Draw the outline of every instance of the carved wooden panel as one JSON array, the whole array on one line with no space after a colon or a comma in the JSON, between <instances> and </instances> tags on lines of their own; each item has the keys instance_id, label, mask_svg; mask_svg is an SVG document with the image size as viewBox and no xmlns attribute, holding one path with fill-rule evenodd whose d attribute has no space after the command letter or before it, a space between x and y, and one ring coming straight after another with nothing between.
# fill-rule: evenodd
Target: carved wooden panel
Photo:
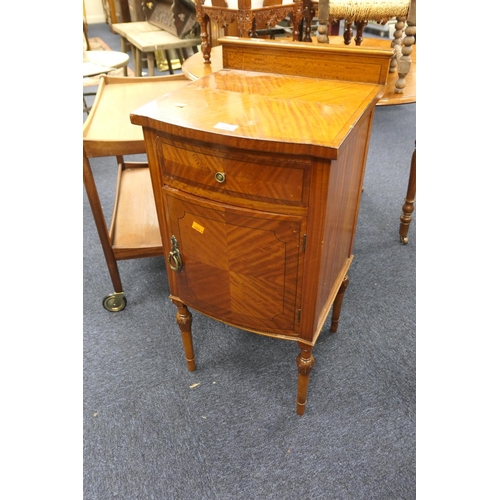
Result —
<instances>
[{"instance_id":1,"label":"carved wooden panel","mask_svg":"<svg viewBox=\"0 0 500 500\"><path fill-rule=\"evenodd\" d=\"M160 1L150 2L153 6L152 11L150 6L147 5L147 13L149 9L151 13L147 19L150 23L182 39L197 26L195 5L189 0L162 0Z\"/></svg>"},{"instance_id":2,"label":"carved wooden panel","mask_svg":"<svg viewBox=\"0 0 500 500\"><path fill-rule=\"evenodd\" d=\"M300 282L299 277L303 255L301 241L305 226L305 218L233 207L186 194L171 188L164 188L165 204L171 232L176 238L183 263L182 269L175 273L175 280L171 283L172 293L183 298L183 302L208 315L237 326L294 336L298 333L298 313L300 294Z\"/></svg>"}]
</instances>

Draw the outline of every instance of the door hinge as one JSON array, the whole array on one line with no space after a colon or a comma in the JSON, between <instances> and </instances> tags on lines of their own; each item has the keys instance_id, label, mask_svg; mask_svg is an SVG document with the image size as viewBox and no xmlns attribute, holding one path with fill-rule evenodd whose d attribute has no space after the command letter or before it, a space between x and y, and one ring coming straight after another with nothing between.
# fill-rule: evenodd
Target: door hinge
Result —
<instances>
[{"instance_id":1,"label":"door hinge","mask_svg":"<svg viewBox=\"0 0 500 500\"><path fill-rule=\"evenodd\" d=\"M305 234L303 234L303 252L305 252L306 248L306 241L307 235Z\"/></svg>"},{"instance_id":2,"label":"door hinge","mask_svg":"<svg viewBox=\"0 0 500 500\"><path fill-rule=\"evenodd\" d=\"M297 322L300 323L301 315L301 309L298 309Z\"/></svg>"}]
</instances>

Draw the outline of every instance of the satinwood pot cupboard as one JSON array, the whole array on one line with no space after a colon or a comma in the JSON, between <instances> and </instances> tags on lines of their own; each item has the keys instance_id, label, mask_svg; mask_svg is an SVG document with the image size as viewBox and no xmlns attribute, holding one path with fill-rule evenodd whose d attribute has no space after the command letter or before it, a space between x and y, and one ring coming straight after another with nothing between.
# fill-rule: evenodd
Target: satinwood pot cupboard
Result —
<instances>
[{"instance_id":1,"label":"satinwood pot cupboard","mask_svg":"<svg viewBox=\"0 0 500 500\"><path fill-rule=\"evenodd\" d=\"M299 348L297 413L304 413L309 376L314 363L312 350L333 305L330 331L336 330L349 267L353 258L352 251L374 108L384 89L392 51L334 47L298 42L289 42L222 38L224 69L197 80L142 107L131 115L132 122L143 127L172 300L177 307L177 321L181 332L189 370L195 370L190 308L235 327L273 337L297 342Z\"/></svg>"}]
</instances>

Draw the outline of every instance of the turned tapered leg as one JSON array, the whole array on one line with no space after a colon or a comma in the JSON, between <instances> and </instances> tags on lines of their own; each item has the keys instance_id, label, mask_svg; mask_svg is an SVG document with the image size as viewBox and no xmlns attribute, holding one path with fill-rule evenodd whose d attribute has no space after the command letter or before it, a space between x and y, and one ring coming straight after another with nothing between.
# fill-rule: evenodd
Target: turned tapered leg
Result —
<instances>
[{"instance_id":1,"label":"turned tapered leg","mask_svg":"<svg viewBox=\"0 0 500 500\"><path fill-rule=\"evenodd\" d=\"M192 323L192 315L184 303L177 299L171 297L172 302L177 308L176 320L181 332L182 341L184 347L186 360L189 371L195 371L196 367L195 362L195 358L192 339L191 325Z\"/></svg>"},{"instance_id":2,"label":"turned tapered leg","mask_svg":"<svg viewBox=\"0 0 500 500\"><path fill-rule=\"evenodd\" d=\"M414 210L416 191L416 147L412 155L412 156L409 180L405 202L402 208L403 213L400 217L400 228L399 232L400 236L400 242L405 246L408 242L408 237L407 237L410 224L412 220L412 214Z\"/></svg>"},{"instance_id":3,"label":"turned tapered leg","mask_svg":"<svg viewBox=\"0 0 500 500\"><path fill-rule=\"evenodd\" d=\"M351 42L353 33L352 28L352 21L346 20L345 20L344 31L343 36L345 45L349 45Z\"/></svg>"},{"instance_id":4,"label":"turned tapered leg","mask_svg":"<svg viewBox=\"0 0 500 500\"><path fill-rule=\"evenodd\" d=\"M355 45L360 46L363 40L363 32L368 23L368 21L358 21L355 23L356 29Z\"/></svg>"},{"instance_id":5,"label":"turned tapered leg","mask_svg":"<svg viewBox=\"0 0 500 500\"><path fill-rule=\"evenodd\" d=\"M209 64L211 61L211 51L212 47L211 32L211 24L210 18L206 15L200 10L197 14L197 19L200 25L201 29L201 37L202 41L201 46L201 50L204 59L204 63ZM197 11L202 8L197 6Z\"/></svg>"},{"instance_id":6,"label":"turned tapered leg","mask_svg":"<svg viewBox=\"0 0 500 500\"><path fill-rule=\"evenodd\" d=\"M340 315L343 301L344 293L349 283L349 279L346 274L334 301L330 331L334 333L337 332Z\"/></svg>"},{"instance_id":7,"label":"turned tapered leg","mask_svg":"<svg viewBox=\"0 0 500 500\"><path fill-rule=\"evenodd\" d=\"M298 345L301 351L296 360L298 371L298 380L297 409L297 414L302 415L304 414L307 400L307 393L310 373L314 365L314 358L312 354L312 346L307 345L299 342Z\"/></svg>"}]
</instances>

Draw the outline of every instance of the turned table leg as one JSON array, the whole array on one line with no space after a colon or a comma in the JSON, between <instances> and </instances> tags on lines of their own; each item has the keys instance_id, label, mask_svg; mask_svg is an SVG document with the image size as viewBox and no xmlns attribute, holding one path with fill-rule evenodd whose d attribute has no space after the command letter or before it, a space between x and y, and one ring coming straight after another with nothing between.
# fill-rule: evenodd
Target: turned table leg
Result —
<instances>
[{"instance_id":1,"label":"turned table leg","mask_svg":"<svg viewBox=\"0 0 500 500\"><path fill-rule=\"evenodd\" d=\"M407 237L410 224L412 220L412 214L414 210L414 206L416 193L416 147L412 155L409 180L406 197L402 209L403 213L400 217L400 227L399 231L400 237L400 242L405 246L408 242L408 237Z\"/></svg>"},{"instance_id":2,"label":"turned table leg","mask_svg":"<svg viewBox=\"0 0 500 500\"><path fill-rule=\"evenodd\" d=\"M185 304L179 300L171 296L171 300L177 308L176 320L181 332L182 341L184 347L186 360L189 371L195 371L196 367L195 362L195 358L193 346L191 326L192 322L192 315Z\"/></svg>"},{"instance_id":3,"label":"turned table leg","mask_svg":"<svg viewBox=\"0 0 500 500\"><path fill-rule=\"evenodd\" d=\"M201 13L197 18L201 28L201 37L202 41L201 46L201 51L203 55L204 61L208 65L211 61L211 48L212 50L211 29L210 21L209 17Z\"/></svg>"},{"instance_id":4,"label":"turned table leg","mask_svg":"<svg viewBox=\"0 0 500 500\"><path fill-rule=\"evenodd\" d=\"M304 415L307 399L307 393L310 373L314 365L314 358L312 354L312 346L299 342L298 345L301 351L296 360L298 371L298 391L296 405L296 410L298 415Z\"/></svg>"},{"instance_id":5,"label":"turned table leg","mask_svg":"<svg viewBox=\"0 0 500 500\"><path fill-rule=\"evenodd\" d=\"M349 283L349 279L346 274L334 301L333 306L332 319L331 324L330 331L334 333L337 332L340 315L345 291Z\"/></svg>"}]
</instances>

